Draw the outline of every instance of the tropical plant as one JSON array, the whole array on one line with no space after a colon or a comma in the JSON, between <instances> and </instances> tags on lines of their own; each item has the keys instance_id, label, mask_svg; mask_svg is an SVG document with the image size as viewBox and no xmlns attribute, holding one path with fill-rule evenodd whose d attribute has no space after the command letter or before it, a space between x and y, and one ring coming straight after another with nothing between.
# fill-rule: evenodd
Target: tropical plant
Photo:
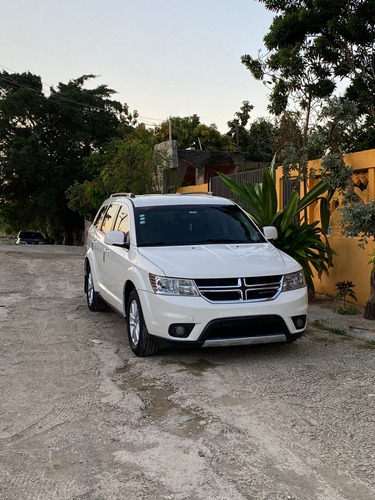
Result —
<instances>
[{"instance_id":1,"label":"tropical plant","mask_svg":"<svg viewBox=\"0 0 375 500\"><path fill-rule=\"evenodd\" d=\"M345 281L341 281L336 283L335 286L337 291L336 298L338 298L343 299L344 303L344 310L348 309L347 308L346 305L347 299L348 297L353 299L353 300L357 301L357 298L355 293L353 289L356 285L351 281L347 280Z\"/></svg>"},{"instance_id":2,"label":"tropical plant","mask_svg":"<svg viewBox=\"0 0 375 500\"><path fill-rule=\"evenodd\" d=\"M327 191L328 185L326 181L321 181L312 188L302 199L297 191L293 191L284 209L277 210L276 172L275 167L275 155L269 169L264 169L262 183L253 185L247 182L241 184L225 174L219 173L220 177L233 193L237 194L240 198L239 204L250 213L251 217L260 228L267 226L275 226L278 232L278 237L274 244L278 248L294 258L300 263L305 273L307 283L310 289L314 292L313 275L314 268L319 275L323 272L327 272L332 263L332 256L334 252L331 248L327 239L326 234L329 222L329 209L327 201L322 195ZM304 219L303 212L305 208L320 200L321 217L322 225L318 228L318 222L309 223Z\"/></svg>"}]
</instances>

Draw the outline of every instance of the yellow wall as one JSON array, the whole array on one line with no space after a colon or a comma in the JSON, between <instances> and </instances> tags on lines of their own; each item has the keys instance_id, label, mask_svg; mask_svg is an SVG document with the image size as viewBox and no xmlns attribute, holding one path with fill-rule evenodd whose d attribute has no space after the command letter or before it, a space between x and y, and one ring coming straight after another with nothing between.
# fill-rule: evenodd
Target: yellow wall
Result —
<instances>
[{"instance_id":1,"label":"yellow wall","mask_svg":"<svg viewBox=\"0 0 375 500\"><path fill-rule=\"evenodd\" d=\"M355 286L353 290L356 294L357 298L357 303L364 307L370 295L370 275L372 266L368 264L371 257L371 253L375 250L375 242L370 242L362 249L358 247L358 238L353 239L337 236L328 236L331 247L336 251L333 261L334 266L329 269L329 275L323 274L320 280L316 275L314 281L316 292L321 294L334 296L338 293L334 285L340 281L352 281Z\"/></svg>"},{"instance_id":2,"label":"yellow wall","mask_svg":"<svg viewBox=\"0 0 375 500\"><path fill-rule=\"evenodd\" d=\"M355 286L354 290L356 294L359 305L365 306L370 294L370 275L372 266L368 263L375 248L375 243L371 241L362 249L358 247L358 238L348 238L341 234L340 222L342 217L336 207L341 208L344 204L344 198L336 192L331 202L331 224L333 231L332 235L328 236L331 247L335 250L336 254L333 259L334 267L329 269L329 275L323 274L321 278L315 276L314 280L315 288L318 293L336 296L337 291L334 285L340 281L352 281ZM360 172L366 173L367 186L364 191L354 188L365 202L371 199L375 199L375 149L365 151L344 155L344 160L347 165L353 168L354 172L353 178ZM308 210L308 217L310 223L319 219L319 204L312 204ZM280 167L277 171L277 181L279 210L282 206L282 171ZM309 161L308 167L318 173L321 167L321 160ZM308 184L310 189L317 183L319 179L309 179Z\"/></svg>"},{"instance_id":3,"label":"yellow wall","mask_svg":"<svg viewBox=\"0 0 375 500\"><path fill-rule=\"evenodd\" d=\"M189 193L200 192L208 192L208 183L204 183L206 184L197 185L182 187L177 190L177 193L186 193L191 192Z\"/></svg>"}]
</instances>

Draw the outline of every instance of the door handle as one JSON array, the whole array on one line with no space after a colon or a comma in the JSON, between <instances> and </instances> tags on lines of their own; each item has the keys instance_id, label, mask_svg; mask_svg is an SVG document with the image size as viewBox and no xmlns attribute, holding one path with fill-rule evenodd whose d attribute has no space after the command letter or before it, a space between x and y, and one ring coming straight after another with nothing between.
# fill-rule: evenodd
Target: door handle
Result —
<instances>
[{"instance_id":1,"label":"door handle","mask_svg":"<svg viewBox=\"0 0 375 500\"><path fill-rule=\"evenodd\" d=\"M105 248L103 251L103 263L105 263L106 255L108 255L110 251L108 248Z\"/></svg>"}]
</instances>

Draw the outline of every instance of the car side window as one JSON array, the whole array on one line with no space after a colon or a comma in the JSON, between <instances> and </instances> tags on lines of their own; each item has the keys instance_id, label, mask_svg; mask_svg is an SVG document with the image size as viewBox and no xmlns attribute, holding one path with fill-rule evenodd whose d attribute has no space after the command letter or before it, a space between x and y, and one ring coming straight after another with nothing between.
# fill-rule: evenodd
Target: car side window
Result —
<instances>
[{"instance_id":1,"label":"car side window","mask_svg":"<svg viewBox=\"0 0 375 500\"><path fill-rule=\"evenodd\" d=\"M129 212L127 206L123 205L122 205L116 219L114 229L115 230L124 232L126 235L129 231Z\"/></svg>"},{"instance_id":2,"label":"car side window","mask_svg":"<svg viewBox=\"0 0 375 500\"><path fill-rule=\"evenodd\" d=\"M93 223L94 226L98 229L100 229L105 215L105 213L108 207L108 205L104 205L98 213Z\"/></svg>"},{"instance_id":3,"label":"car side window","mask_svg":"<svg viewBox=\"0 0 375 500\"><path fill-rule=\"evenodd\" d=\"M114 205L110 205L106 213L105 214L101 229L101 230L104 234L113 229L113 225L120 207L116 204L112 204Z\"/></svg>"}]
</instances>

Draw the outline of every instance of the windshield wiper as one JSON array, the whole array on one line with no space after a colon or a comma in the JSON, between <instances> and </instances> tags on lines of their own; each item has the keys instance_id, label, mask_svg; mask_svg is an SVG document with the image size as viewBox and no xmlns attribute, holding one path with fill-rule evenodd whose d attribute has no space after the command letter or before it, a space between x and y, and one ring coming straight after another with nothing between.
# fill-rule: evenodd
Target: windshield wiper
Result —
<instances>
[{"instance_id":1,"label":"windshield wiper","mask_svg":"<svg viewBox=\"0 0 375 500\"><path fill-rule=\"evenodd\" d=\"M248 240L244 240L225 238L207 238L206 240L202 241L203 245L205 243L251 243L253 242Z\"/></svg>"},{"instance_id":2,"label":"windshield wiper","mask_svg":"<svg viewBox=\"0 0 375 500\"><path fill-rule=\"evenodd\" d=\"M142 243L138 245L139 247L154 246L169 246L173 244L166 242L162 241L158 241L156 242Z\"/></svg>"}]
</instances>

